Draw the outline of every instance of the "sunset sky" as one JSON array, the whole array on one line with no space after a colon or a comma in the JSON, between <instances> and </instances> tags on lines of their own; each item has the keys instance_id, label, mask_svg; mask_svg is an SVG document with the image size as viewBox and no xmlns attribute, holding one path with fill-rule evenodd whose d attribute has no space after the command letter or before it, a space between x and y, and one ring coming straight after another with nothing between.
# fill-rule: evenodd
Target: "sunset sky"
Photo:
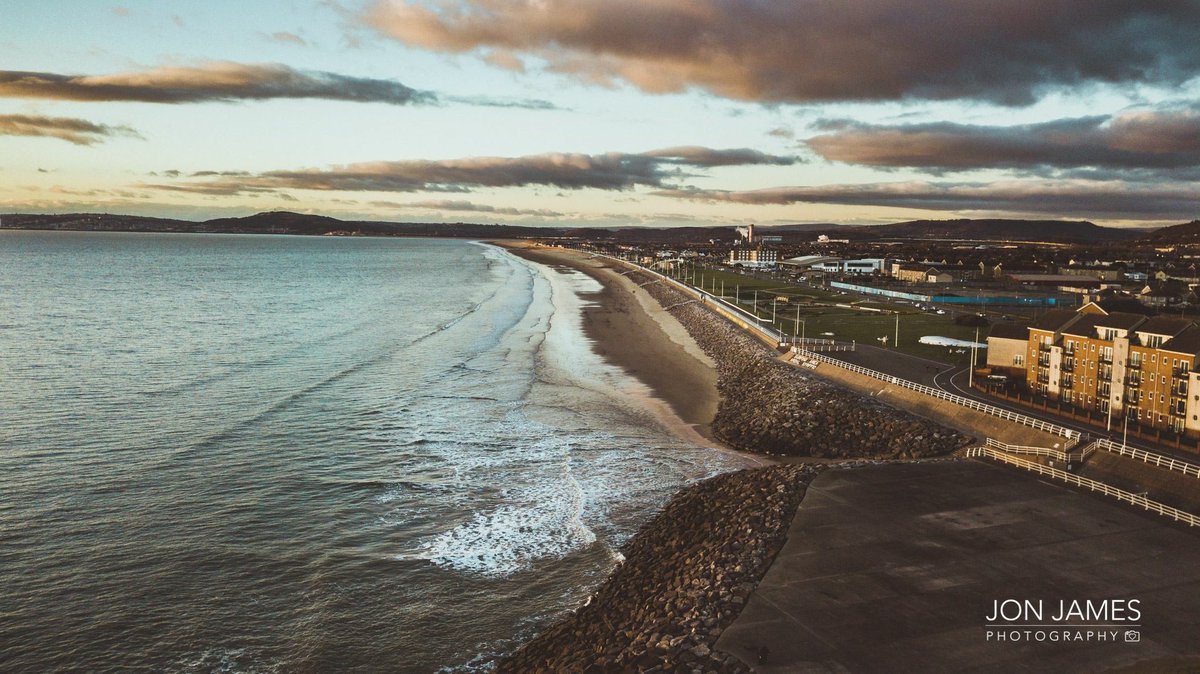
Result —
<instances>
[{"instance_id":1,"label":"sunset sky","mask_svg":"<svg viewBox=\"0 0 1200 674\"><path fill-rule=\"evenodd\" d=\"M1050 217L1134 226L1173 224L1200 217L1200 2L1191 0L329 0L102 3L94 0L7 1L0 17L0 212L98 211L201 219L283 209L355 219L605 226L825 222L872 224L930 217Z\"/></svg>"}]
</instances>

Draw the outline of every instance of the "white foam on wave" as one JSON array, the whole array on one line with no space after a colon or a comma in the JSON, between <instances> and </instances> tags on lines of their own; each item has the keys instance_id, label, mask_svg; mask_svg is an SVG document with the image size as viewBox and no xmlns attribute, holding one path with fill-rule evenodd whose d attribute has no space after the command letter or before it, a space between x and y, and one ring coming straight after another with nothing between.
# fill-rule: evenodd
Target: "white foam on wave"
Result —
<instances>
[{"instance_id":1,"label":"white foam on wave","mask_svg":"<svg viewBox=\"0 0 1200 674\"><path fill-rule=\"evenodd\" d=\"M274 664L264 664L244 648L224 648L216 647L182 657L174 663L168 671L185 674L272 674L279 671L279 666Z\"/></svg>"},{"instance_id":2,"label":"white foam on wave","mask_svg":"<svg viewBox=\"0 0 1200 674\"><path fill-rule=\"evenodd\" d=\"M503 504L487 512L476 512L469 521L439 535L424 545L422 557L442 567L493 577L509 576L527 570L540 560L560 559L573 551L585 548L596 542L596 535L583 521L583 512L586 504L584 490L571 473L568 458L564 458L561 479L531 487L510 490Z\"/></svg>"}]
</instances>

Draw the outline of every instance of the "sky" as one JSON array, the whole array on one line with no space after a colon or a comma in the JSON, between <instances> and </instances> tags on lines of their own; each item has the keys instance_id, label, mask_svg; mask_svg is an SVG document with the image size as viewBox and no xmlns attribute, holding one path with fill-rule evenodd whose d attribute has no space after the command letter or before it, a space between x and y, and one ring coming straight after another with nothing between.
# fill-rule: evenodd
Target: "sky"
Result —
<instances>
[{"instance_id":1,"label":"sky","mask_svg":"<svg viewBox=\"0 0 1200 674\"><path fill-rule=\"evenodd\" d=\"M1110 226L1162 226L1200 218L1200 7L1196 0L265 0L154 1L0 0L0 212L111 212L198 220L280 209L368 220L476 222L557 226L653 226L812 223L875 224L923 218L1034 218L1088 220Z\"/></svg>"}]
</instances>

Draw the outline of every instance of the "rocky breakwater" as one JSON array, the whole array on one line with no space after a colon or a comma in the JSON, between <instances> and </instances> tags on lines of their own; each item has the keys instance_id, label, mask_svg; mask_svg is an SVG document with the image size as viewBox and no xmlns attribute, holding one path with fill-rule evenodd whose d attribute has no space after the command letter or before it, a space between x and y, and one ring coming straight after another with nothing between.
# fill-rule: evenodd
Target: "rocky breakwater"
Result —
<instances>
[{"instance_id":1,"label":"rocky breakwater","mask_svg":"<svg viewBox=\"0 0 1200 674\"><path fill-rule=\"evenodd\" d=\"M971 438L942 425L888 405L780 361L778 353L698 303L683 304L689 297L663 283L645 285L645 289L680 321L703 350L717 363L720 403L713 425L714 433L733 448L768 454L833 458L875 458L898 459L945 455L969 443ZM638 284L652 280L648 275L633 274Z\"/></svg>"},{"instance_id":2,"label":"rocky breakwater","mask_svg":"<svg viewBox=\"0 0 1200 674\"><path fill-rule=\"evenodd\" d=\"M736 658L713 651L713 643L734 619L780 549L808 482L822 467L810 465L780 465L719 475L679 491L655 518L648 523L621 549L625 559L585 604L498 664L497 673L563 672L747 672L747 668Z\"/></svg>"}]
</instances>

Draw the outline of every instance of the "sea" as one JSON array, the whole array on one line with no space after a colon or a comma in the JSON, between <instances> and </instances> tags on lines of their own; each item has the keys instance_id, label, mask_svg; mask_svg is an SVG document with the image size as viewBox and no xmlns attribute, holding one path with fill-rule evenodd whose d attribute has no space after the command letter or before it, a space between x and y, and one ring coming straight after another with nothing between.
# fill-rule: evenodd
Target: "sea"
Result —
<instances>
[{"instance_id":1,"label":"sea","mask_svg":"<svg viewBox=\"0 0 1200 674\"><path fill-rule=\"evenodd\" d=\"M581 603L622 559L618 549L676 490L694 481L745 465L744 459L676 437L647 404L648 389L595 355L581 328L581 312L601 288L586 274L534 264L480 242L427 239L9 231L0 231L0 672L200 672L482 672L564 612Z\"/></svg>"}]
</instances>

